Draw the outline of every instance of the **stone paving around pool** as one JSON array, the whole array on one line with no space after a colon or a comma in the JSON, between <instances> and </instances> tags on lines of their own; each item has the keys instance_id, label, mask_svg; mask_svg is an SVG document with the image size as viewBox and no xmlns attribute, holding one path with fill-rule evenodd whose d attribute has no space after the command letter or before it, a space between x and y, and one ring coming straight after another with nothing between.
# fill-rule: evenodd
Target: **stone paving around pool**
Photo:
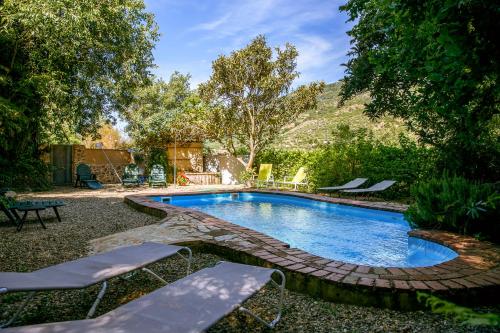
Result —
<instances>
[{"instance_id":1,"label":"stone paving around pool","mask_svg":"<svg viewBox=\"0 0 500 333\"><path fill-rule=\"evenodd\" d=\"M421 307L416 298L416 291L436 293L466 304L493 302L498 302L500 286L500 250L498 246L472 238L445 232L417 230L410 231L411 236L433 241L450 247L460 255L456 259L430 267L414 268L386 268L358 265L327 259L310 254L259 232L236 225L197 211L156 202L143 195L132 195L125 197L126 203L139 210L163 218L158 224L141 227L91 241L91 252L100 252L121 246L151 241L173 244L186 244L201 250L219 254L231 260L252 264L277 267L287 275L287 288L311 294L329 300L362 305L371 305L402 309L412 309ZM329 202L401 212L405 210L407 206L393 203L363 201L292 192L260 191L258 192L292 195ZM147 195L175 195L171 193L152 193Z\"/></svg>"}]
</instances>

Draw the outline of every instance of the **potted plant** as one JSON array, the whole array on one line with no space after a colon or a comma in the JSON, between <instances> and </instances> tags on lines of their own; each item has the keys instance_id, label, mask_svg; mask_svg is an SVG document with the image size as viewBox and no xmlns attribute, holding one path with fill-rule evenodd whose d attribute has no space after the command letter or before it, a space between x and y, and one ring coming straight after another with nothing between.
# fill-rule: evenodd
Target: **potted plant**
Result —
<instances>
[{"instance_id":1,"label":"potted plant","mask_svg":"<svg viewBox=\"0 0 500 333\"><path fill-rule=\"evenodd\" d=\"M185 175L184 171L181 171L177 177L177 184L181 186L187 186L190 181L189 178Z\"/></svg>"}]
</instances>

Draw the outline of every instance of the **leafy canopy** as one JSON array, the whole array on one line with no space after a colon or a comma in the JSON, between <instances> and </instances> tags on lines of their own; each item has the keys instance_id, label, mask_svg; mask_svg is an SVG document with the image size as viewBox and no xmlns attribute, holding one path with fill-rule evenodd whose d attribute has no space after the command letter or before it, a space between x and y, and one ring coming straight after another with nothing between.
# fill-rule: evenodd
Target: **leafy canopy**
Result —
<instances>
[{"instance_id":1,"label":"leafy canopy","mask_svg":"<svg viewBox=\"0 0 500 333\"><path fill-rule=\"evenodd\" d=\"M136 100L131 106L126 115L129 124L127 129L129 133L134 140L136 145L146 150L153 148L165 148L167 142L172 142L176 139L185 142L201 140L202 135L201 130L198 125L202 109L201 102L198 96L190 90L189 80L190 76L175 72L171 76L169 81L157 80L150 85L141 88L136 91Z\"/></svg>"},{"instance_id":2,"label":"leafy canopy","mask_svg":"<svg viewBox=\"0 0 500 333\"><path fill-rule=\"evenodd\" d=\"M315 83L292 90L292 83L300 75L296 70L296 60L298 53L294 46L287 44L283 49L275 48L275 55L273 59L273 50L267 44L264 36L258 36L248 45L244 48L233 52L228 56L222 55L212 63L212 73L210 79L199 86L199 91L202 101L209 106L204 121L204 131L208 137L219 142L232 154L236 154L241 146L246 147L250 155L247 165L247 169L251 169L256 154L272 142L276 138L283 126L291 122L299 114L306 110L316 108L316 96L324 87L324 83Z\"/></svg>"},{"instance_id":3,"label":"leafy canopy","mask_svg":"<svg viewBox=\"0 0 500 333\"><path fill-rule=\"evenodd\" d=\"M386 114L403 118L410 129L415 132L423 143L435 146L440 152L441 168L477 179L498 179L500 167L500 137L497 125L500 109L500 92L499 77L500 45L496 36L500 30L500 6L498 2L473 0L435 0L417 1L395 0L350 0L341 9L347 12L355 25L349 33L353 43L342 92L343 101L361 92L370 91L372 99L367 105L366 112L372 119Z\"/></svg>"},{"instance_id":4,"label":"leafy canopy","mask_svg":"<svg viewBox=\"0 0 500 333\"><path fill-rule=\"evenodd\" d=\"M1 176L8 178L20 172L14 164L18 162L35 163L41 145L53 142L67 142L76 134L95 134L103 120L112 119L112 112L122 113L133 98L133 90L149 81L149 70L153 65L152 49L158 37L157 28L152 15L146 12L143 0L87 0L83 1L61 0L44 1L26 0L22 1L6 0L0 3L0 110L0 166L3 171Z\"/></svg>"}]
</instances>

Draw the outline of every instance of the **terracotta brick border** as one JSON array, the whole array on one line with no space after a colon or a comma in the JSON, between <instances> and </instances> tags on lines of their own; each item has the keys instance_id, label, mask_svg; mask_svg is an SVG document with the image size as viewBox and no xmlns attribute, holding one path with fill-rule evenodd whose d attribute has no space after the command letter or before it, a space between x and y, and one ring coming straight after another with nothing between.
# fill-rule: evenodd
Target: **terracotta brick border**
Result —
<instances>
[{"instance_id":1,"label":"terracotta brick border","mask_svg":"<svg viewBox=\"0 0 500 333\"><path fill-rule=\"evenodd\" d=\"M176 215L187 215L203 224L219 227L235 234L256 246L252 248L216 241L192 242L192 246L222 255L231 260L252 264L276 267L284 271L287 277L287 288L303 292L329 300L347 303L409 310L422 307L416 300L416 292L420 291L441 295L461 303L472 304L480 304L497 303L500 295L500 248L494 244L447 232L427 230L411 230L409 236L425 239L450 247L459 254L457 258L434 266L413 268L377 267L351 264L320 257L295 248L289 248L289 245L259 232L222 220L201 212L154 201L149 196L173 196L238 192L254 192L287 195L335 203L400 212L405 210L406 206L397 204L361 201L294 192L245 190L226 191L162 193L143 195L132 195L124 197L125 202L135 208L149 214L166 218Z\"/></svg>"}]
</instances>

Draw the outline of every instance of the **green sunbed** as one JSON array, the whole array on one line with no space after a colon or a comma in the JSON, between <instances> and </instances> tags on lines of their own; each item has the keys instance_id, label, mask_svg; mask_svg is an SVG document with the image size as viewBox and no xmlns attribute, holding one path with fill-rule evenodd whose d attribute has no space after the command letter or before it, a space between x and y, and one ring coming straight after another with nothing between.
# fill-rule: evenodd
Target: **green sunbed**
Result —
<instances>
[{"instance_id":1,"label":"green sunbed","mask_svg":"<svg viewBox=\"0 0 500 333\"><path fill-rule=\"evenodd\" d=\"M150 187L157 185L163 186L167 186L166 174L165 173L163 166L157 164L152 166L149 177L149 181L148 182Z\"/></svg>"}]
</instances>

